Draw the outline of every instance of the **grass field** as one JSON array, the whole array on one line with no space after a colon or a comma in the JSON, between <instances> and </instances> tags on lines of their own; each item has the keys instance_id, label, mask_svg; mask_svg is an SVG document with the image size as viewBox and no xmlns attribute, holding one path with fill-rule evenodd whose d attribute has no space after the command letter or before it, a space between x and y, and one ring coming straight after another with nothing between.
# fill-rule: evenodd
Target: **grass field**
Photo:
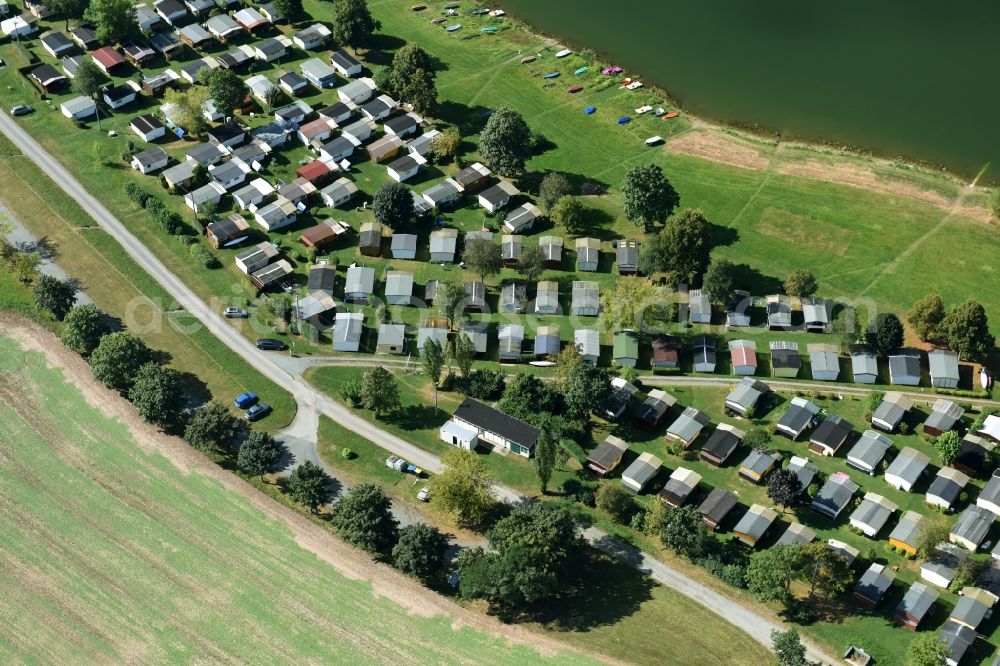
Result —
<instances>
[{"instance_id":1,"label":"grass field","mask_svg":"<svg viewBox=\"0 0 1000 666\"><path fill-rule=\"evenodd\" d=\"M124 425L99 413L37 353L25 353L8 338L0 336L1 426L6 434L0 470L4 491L0 504L5 555L0 562L0 593L7 601L0 610L6 631L0 649L4 662L65 662L78 660L166 662L200 660L249 662L458 663L470 659L487 663L578 663L580 655L541 656L537 651L472 629L453 627L450 617L413 615L384 597L373 595L370 584L341 576L333 567L297 545L288 527L267 515L238 492L228 490L199 471L183 473L159 453L138 445Z\"/></svg>"},{"instance_id":2,"label":"grass field","mask_svg":"<svg viewBox=\"0 0 1000 666\"><path fill-rule=\"evenodd\" d=\"M67 198L28 159L10 154L10 144L1 136L0 175L5 185L0 192L0 199L36 237L45 239L55 253L55 261L70 274L81 280L82 287L99 307L117 319L133 321L129 331L141 337L148 346L165 354L172 367L186 374L190 391L195 399L215 398L226 404L236 395L246 390L253 390L267 399L275 411L258 425L263 429L277 429L288 423L294 415L295 406L291 396L240 359L202 326L190 326L190 316L172 307L173 299L126 255L119 244L91 221L73 201ZM5 309L33 310L33 299L29 289L16 282L5 270L2 279Z\"/></svg>"},{"instance_id":3,"label":"grass field","mask_svg":"<svg viewBox=\"0 0 1000 666\"><path fill-rule=\"evenodd\" d=\"M962 189L956 181L935 173L807 147L727 137L755 157L743 168L693 156L672 148L672 142L708 131L683 115L670 123L639 115L630 125L618 126L613 120L642 104L663 102L649 89L620 90L586 54L555 61L541 38L506 20L470 17L462 6L464 30L452 35L427 22L433 10L414 14L405 0L389 0L371 5L384 30L362 56L372 65L387 62L393 50L409 39L418 40L441 64L438 81L441 103L435 117L459 127L466 139L460 161L472 162L485 111L504 104L517 108L551 145L531 160L520 186L531 194L545 171L564 171L593 194L584 197L591 210L589 234L601 238L607 251L613 238L644 235L621 216L616 184L630 166L652 162L662 165L681 196L681 206L702 208L714 226L718 255L749 264L756 273L750 288L763 295L792 269L807 267L819 278L821 294L847 299L871 298L877 307L902 311L926 291L938 290L949 305L975 294L995 318L1000 316L1000 280L988 255L995 229L963 215L967 204L982 205L984 193ZM216 251L224 268L211 270L198 266L180 243L154 228L124 195L123 184L136 181L191 218L178 197L168 197L154 180L115 163L129 140L126 122L138 112L152 110L155 102L146 100L101 122L104 130L115 129L121 134L113 139L91 125L82 131L55 111L44 108L19 121L73 170L158 256L204 298L247 299L242 280L232 263L233 250ZM370 212L315 207L290 228L267 237L282 244L302 280L306 264L297 233L317 220L336 216L357 229ZM460 269L416 262L361 258L351 243L332 252L342 265L361 260L376 267L378 276L389 267L415 271L418 297L426 280L460 276ZM858 171L871 172L873 191L794 174L815 163L853 175ZM298 144L282 150L264 171L266 178L288 180L308 151ZM467 202L465 206L442 216L447 224L465 230L498 223ZM361 159L351 173L367 199L387 178L383 167ZM0 47L0 53L16 66L52 60L35 42L20 51L13 45ZM11 103L36 97L12 66L0 71ZM432 167L408 185L419 191L449 176L457 164ZM548 272L567 286L573 278L573 252L567 252L562 270ZM278 65L259 68L270 74L278 67L293 69L308 56L295 51ZM426 312L411 308L399 310L396 319L414 325ZM613 283L612 264L607 258L595 278L605 287ZM668 137L666 148L648 149L641 140L653 133ZM178 158L193 143L174 140L163 146ZM330 90L303 98L316 108L331 100ZM329 10L322 2L306 2L306 9L322 20ZM955 257L926 279L926 267L942 256ZM562 92L569 78L586 86L578 96ZM531 245L543 233L564 234L564 230L541 227L525 239ZM542 52L532 65L520 65L520 56ZM488 22L501 29L493 35L477 33ZM571 326L565 317L551 317L566 334ZM296 349L304 353L324 350L299 341ZM553 83L540 77L551 70L564 75ZM172 67L192 61L197 55L189 50ZM577 78L571 72L585 64L591 71ZM168 65L162 61L143 71L146 75ZM590 117L581 112L586 104L598 107ZM499 278L490 280L492 306ZM424 247L429 229L417 229ZM823 336L797 336L803 343ZM243 119L254 126L264 119ZM54 95L56 105L68 95ZM958 201L954 216L946 212ZM957 243L964 251L949 252Z\"/></svg>"}]
</instances>

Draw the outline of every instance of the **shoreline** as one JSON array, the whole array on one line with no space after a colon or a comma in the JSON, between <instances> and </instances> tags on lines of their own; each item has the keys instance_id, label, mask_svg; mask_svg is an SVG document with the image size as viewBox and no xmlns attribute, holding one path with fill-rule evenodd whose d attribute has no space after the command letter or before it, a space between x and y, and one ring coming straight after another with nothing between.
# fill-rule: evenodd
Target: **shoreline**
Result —
<instances>
[{"instance_id":1,"label":"shoreline","mask_svg":"<svg viewBox=\"0 0 1000 666\"><path fill-rule=\"evenodd\" d=\"M756 123L724 120L694 113L683 101L672 95L661 83L644 83L644 87L653 92L665 102L677 108L695 125L705 129L737 134L742 139L752 141L770 141L834 156L871 160L880 164L897 168L917 171L927 176L937 176L961 187L976 187L985 192L1000 187L1000 181L980 183L975 179L970 183L967 177L941 165L906 156L888 156L867 148L824 140L819 138L790 134ZM616 64L608 53L589 45L583 45L571 40L545 31L535 24L513 11L504 8L506 19L510 21L513 27L523 30L529 34L553 43L543 49L556 51L556 47L569 48L579 55L592 58L602 67ZM647 73L629 67L636 77L647 78ZM504 6L503 0L497 4Z\"/></svg>"}]
</instances>

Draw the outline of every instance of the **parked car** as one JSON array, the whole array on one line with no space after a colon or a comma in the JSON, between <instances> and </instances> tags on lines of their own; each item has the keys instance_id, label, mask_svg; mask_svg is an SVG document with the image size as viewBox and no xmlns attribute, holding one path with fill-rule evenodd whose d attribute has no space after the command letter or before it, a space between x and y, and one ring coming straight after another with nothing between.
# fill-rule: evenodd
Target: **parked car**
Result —
<instances>
[{"instance_id":1,"label":"parked car","mask_svg":"<svg viewBox=\"0 0 1000 666\"><path fill-rule=\"evenodd\" d=\"M257 348L263 350L271 350L280 351L288 349L287 345L279 340L264 338L266 339L257 339L256 344Z\"/></svg>"},{"instance_id":2,"label":"parked car","mask_svg":"<svg viewBox=\"0 0 1000 666\"><path fill-rule=\"evenodd\" d=\"M411 473L418 477L422 476L423 470L409 463L405 460L396 456L391 456L385 460L387 467L401 473Z\"/></svg>"},{"instance_id":3,"label":"parked car","mask_svg":"<svg viewBox=\"0 0 1000 666\"><path fill-rule=\"evenodd\" d=\"M264 417L271 411L271 407L265 403L258 403L245 412L245 420L252 422Z\"/></svg>"},{"instance_id":4,"label":"parked car","mask_svg":"<svg viewBox=\"0 0 1000 666\"><path fill-rule=\"evenodd\" d=\"M10 109L11 116L22 116L30 114L34 111L33 107L30 105L16 105Z\"/></svg>"},{"instance_id":5,"label":"parked car","mask_svg":"<svg viewBox=\"0 0 1000 666\"><path fill-rule=\"evenodd\" d=\"M429 496L430 494L429 487L425 486L417 493L417 498L421 501L425 502L429 502Z\"/></svg>"},{"instance_id":6,"label":"parked car","mask_svg":"<svg viewBox=\"0 0 1000 666\"><path fill-rule=\"evenodd\" d=\"M249 318L250 314L248 310L240 308L234 307L228 307L224 309L224 314L226 318Z\"/></svg>"},{"instance_id":7,"label":"parked car","mask_svg":"<svg viewBox=\"0 0 1000 666\"><path fill-rule=\"evenodd\" d=\"M244 392L235 398L234 404L237 408L246 409L256 403L258 399L256 395L252 392Z\"/></svg>"}]
</instances>

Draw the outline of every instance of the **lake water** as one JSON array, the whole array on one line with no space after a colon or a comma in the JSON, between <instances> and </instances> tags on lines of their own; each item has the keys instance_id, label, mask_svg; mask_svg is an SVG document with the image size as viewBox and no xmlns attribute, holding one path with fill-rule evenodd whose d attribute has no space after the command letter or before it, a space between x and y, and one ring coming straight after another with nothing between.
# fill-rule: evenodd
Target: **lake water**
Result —
<instances>
[{"instance_id":1,"label":"lake water","mask_svg":"<svg viewBox=\"0 0 1000 666\"><path fill-rule=\"evenodd\" d=\"M986 179L1000 180L1000 3L987 1L849 0L822 3L794 0L502 0L504 8L545 32L596 52L667 90L669 94L698 116L746 126L759 126L792 137L806 137L943 166L970 179L989 163Z\"/></svg>"}]
</instances>

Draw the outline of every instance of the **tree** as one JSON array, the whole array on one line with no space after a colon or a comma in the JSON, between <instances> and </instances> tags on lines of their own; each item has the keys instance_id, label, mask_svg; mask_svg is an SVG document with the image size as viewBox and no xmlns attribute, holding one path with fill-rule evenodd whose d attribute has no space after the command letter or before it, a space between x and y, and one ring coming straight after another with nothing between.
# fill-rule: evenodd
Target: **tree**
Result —
<instances>
[{"instance_id":1,"label":"tree","mask_svg":"<svg viewBox=\"0 0 1000 666\"><path fill-rule=\"evenodd\" d=\"M771 440L771 438L767 431L757 428L751 428L746 434L743 440L743 444L753 449L765 449Z\"/></svg>"},{"instance_id":2,"label":"tree","mask_svg":"<svg viewBox=\"0 0 1000 666\"><path fill-rule=\"evenodd\" d=\"M209 98L208 89L202 86L191 86L184 90L167 89L164 101L175 106L172 112L172 117L176 123L186 130L188 134L196 135L204 132L208 125L207 120L203 114L203 105Z\"/></svg>"},{"instance_id":3,"label":"tree","mask_svg":"<svg viewBox=\"0 0 1000 666\"><path fill-rule=\"evenodd\" d=\"M182 406L182 395L179 372L163 367L154 362L148 362L140 368L129 391L128 398L136 408L139 414L145 421L163 426L176 422Z\"/></svg>"},{"instance_id":4,"label":"tree","mask_svg":"<svg viewBox=\"0 0 1000 666\"><path fill-rule=\"evenodd\" d=\"M906 666L945 666L951 654L947 645L937 634L924 632L918 635L910 644L906 653Z\"/></svg>"},{"instance_id":5,"label":"tree","mask_svg":"<svg viewBox=\"0 0 1000 666\"><path fill-rule=\"evenodd\" d=\"M395 53L388 78L388 89L399 98L412 104L418 113L427 113L437 104L437 94L433 62L425 50L414 43L407 43Z\"/></svg>"},{"instance_id":6,"label":"tree","mask_svg":"<svg viewBox=\"0 0 1000 666\"><path fill-rule=\"evenodd\" d=\"M770 499L785 509L795 506L798 502L803 489L800 480L795 472L787 468L781 468L774 471L767 480L767 494Z\"/></svg>"},{"instance_id":7,"label":"tree","mask_svg":"<svg viewBox=\"0 0 1000 666\"><path fill-rule=\"evenodd\" d=\"M937 452L939 460L942 466L949 466L958 456L961 446L961 441L957 432L952 430L943 433L934 440L934 447Z\"/></svg>"},{"instance_id":8,"label":"tree","mask_svg":"<svg viewBox=\"0 0 1000 666\"><path fill-rule=\"evenodd\" d=\"M878 314L874 320L869 342L876 353L883 356L892 354L899 350L903 343L904 335L903 327L899 319L895 314L882 312Z\"/></svg>"},{"instance_id":9,"label":"tree","mask_svg":"<svg viewBox=\"0 0 1000 666\"><path fill-rule=\"evenodd\" d=\"M341 537L350 543L372 553L389 554L399 538L398 521L393 517L391 502L380 486L372 484L360 484L352 488L338 500L331 514L331 522Z\"/></svg>"},{"instance_id":10,"label":"tree","mask_svg":"<svg viewBox=\"0 0 1000 666\"><path fill-rule=\"evenodd\" d=\"M784 631L772 630L771 635L773 649L776 655L776 666L805 666L809 663L806 659L806 648L802 643L798 632L794 629L789 629Z\"/></svg>"},{"instance_id":11,"label":"tree","mask_svg":"<svg viewBox=\"0 0 1000 666\"><path fill-rule=\"evenodd\" d=\"M795 568L795 576L810 587L805 608L810 608L816 595L831 599L845 590L853 583L853 574L846 558L829 548L826 543L819 541L800 546Z\"/></svg>"},{"instance_id":12,"label":"tree","mask_svg":"<svg viewBox=\"0 0 1000 666\"><path fill-rule=\"evenodd\" d=\"M61 337L62 342L71 349L82 355L87 356L96 348L102 336L106 335L109 331L106 321L106 315L93 304L85 304L74 307L65 317Z\"/></svg>"},{"instance_id":13,"label":"tree","mask_svg":"<svg viewBox=\"0 0 1000 666\"><path fill-rule=\"evenodd\" d=\"M579 421L586 421L590 412L604 403L608 398L611 392L611 378L606 368L597 367L588 363L579 363L569 376L564 390L563 397L566 409L565 413L568 418Z\"/></svg>"},{"instance_id":14,"label":"tree","mask_svg":"<svg viewBox=\"0 0 1000 666\"><path fill-rule=\"evenodd\" d=\"M801 546L797 544L788 546L774 546L768 549L755 552L751 556L746 572L747 589L760 601L776 601L787 602L790 597L789 587L799 556Z\"/></svg>"},{"instance_id":15,"label":"tree","mask_svg":"<svg viewBox=\"0 0 1000 666\"><path fill-rule=\"evenodd\" d=\"M461 143L461 136L458 130L452 126L442 131L432 139L429 146L430 150L433 155L436 162L443 163L453 160Z\"/></svg>"},{"instance_id":16,"label":"tree","mask_svg":"<svg viewBox=\"0 0 1000 666\"><path fill-rule=\"evenodd\" d=\"M702 284L702 291L708 295L712 302L719 304L725 304L732 292L736 287L737 266L727 259L716 259L711 261L703 277Z\"/></svg>"},{"instance_id":17,"label":"tree","mask_svg":"<svg viewBox=\"0 0 1000 666\"><path fill-rule=\"evenodd\" d=\"M228 116L236 109L241 107L243 101L248 93L248 88L241 77L232 70L219 67L219 68L203 70L200 74L208 92L208 96L212 101L216 110L224 115ZM286 3L291 0L281 0ZM293 0L299 2L302 0Z\"/></svg>"},{"instance_id":18,"label":"tree","mask_svg":"<svg viewBox=\"0 0 1000 666\"><path fill-rule=\"evenodd\" d=\"M435 406L437 408L437 392L440 381L444 360L444 354L441 343L433 339L429 339L424 342L423 348L420 353L422 365L425 373L431 381L434 388Z\"/></svg>"},{"instance_id":19,"label":"tree","mask_svg":"<svg viewBox=\"0 0 1000 666\"><path fill-rule=\"evenodd\" d=\"M502 254L500 246L490 240L483 238L474 238L466 243L463 254L463 259L467 268L479 276L481 280L485 281L486 277L498 274L503 268Z\"/></svg>"},{"instance_id":20,"label":"tree","mask_svg":"<svg viewBox=\"0 0 1000 666\"><path fill-rule=\"evenodd\" d=\"M470 527L481 525L497 503L491 488L496 481L494 473L473 452L455 448L445 452L441 459L445 469L431 481L431 487L435 500L444 510L453 514L460 525Z\"/></svg>"},{"instance_id":21,"label":"tree","mask_svg":"<svg viewBox=\"0 0 1000 666\"><path fill-rule=\"evenodd\" d=\"M939 544L948 542L950 538L951 526L946 518L939 514L934 514L923 517L919 524L915 546L920 556L925 558L930 556Z\"/></svg>"},{"instance_id":22,"label":"tree","mask_svg":"<svg viewBox=\"0 0 1000 666\"><path fill-rule=\"evenodd\" d=\"M709 553L713 546L713 540L705 529L700 513L693 506L682 506L671 511L667 517L660 536L664 546L692 561L696 561Z\"/></svg>"},{"instance_id":23,"label":"tree","mask_svg":"<svg viewBox=\"0 0 1000 666\"><path fill-rule=\"evenodd\" d=\"M470 336L464 333L460 333L455 340L452 353L452 357L458 367L463 378L468 379L476 352L474 344Z\"/></svg>"},{"instance_id":24,"label":"tree","mask_svg":"<svg viewBox=\"0 0 1000 666\"><path fill-rule=\"evenodd\" d=\"M983 359L988 356L995 343L995 337L990 333L988 320L985 310L982 305L973 299L969 299L949 312L941 323L941 331L944 338L950 348L966 358Z\"/></svg>"},{"instance_id":25,"label":"tree","mask_svg":"<svg viewBox=\"0 0 1000 666\"><path fill-rule=\"evenodd\" d=\"M679 196L658 165L650 164L635 167L627 172L621 184L621 189L624 202L623 211L626 218L641 227L647 229L654 223L661 222L670 215L679 202Z\"/></svg>"},{"instance_id":26,"label":"tree","mask_svg":"<svg viewBox=\"0 0 1000 666\"><path fill-rule=\"evenodd\" d=\"M508 618L522 608L565 593L570 586L584 551L583 542L578 533L580 523L576 513L563 503L543 502L514 510L486 534L493 552L487 553L478 548L459 558L460 592L465 598L485 598L500 615Z\"/></svg>"},{"instance_id":27,"label":"tree","mask_svg":"<svg viewBox=\"0 0 1000 666\"><path fill-rule=\"evenodd\" d=\"M15 254L11 262L11 268L21 283L29 283L34 279L38 266L41 262L41 258L38 252L26 252L20 251Z\"/></svg>"},{"instance_id":28,"label":"tree","mask_svg":"<svg viewBox=\"0 0 1000 666\"><path fill-rule=\"evenodd\" d=\"M464 287L456 282L446 281L440 281L437 286L434 296L434 304L437 306L438 314L446 319L449 329L453 328L456 319L462 311L461 304L465 297Z\"/></svg>"},{"instance_id":29,"label":"tree","mask_svg":"<svg viewBox=\"0 0 1000 666\"><path fill-rule=\"evenodd\" d=\"M409 189L402 183L392 182L380 186L373 197L372 210L376 221L390 228L397 229L413 226L416 219L412 195Z\"/></svg>"},{"instance_id":30,"label":"tree","mask_svg":"<svg viewBox=\"0 0 1000 666\"><path fill-rule=\"evenodd\" d=\"M381 28L381 24L372 17L365 0L334 0L332 15L332 35L334 40L339 43L348 45L356 49L368 42L373 32Z\"/></svg>"},{"instance_id":31,"label":"tree","mask_svg":"<svg viewBox=\"0 0 1000 666\"><path fill-rule=\"evenodd\" d=\"M449 546L448 538L436 528L423 523L418 523L400 528L398 540L392 551L393 564L402 572L425 582L431 580L440 574L446 563L445 554Z\"/></svg>"},{"instance_id":32,"label":"tree","mask_svg":"<svg viewBox=\"0 0 1000 666\"><path fill-rule=\"evenodd\" d=\"M109 388L124 393L130 388L140 367L152 360L152 354L143 342L131 334L123 332L117 332L102 337L90 356L89 360L94 377Z\"/></svg>"},{"instance_id":33,"label":"tree","mask_svg":"<svg viewBox=\"0 0 1000 666\"><path fill-rule=\"evenodd\" d=\"M46 274L40 274L34 285L33 292L36 308L49 311L56 320L62 321L70 311L77 299L76 294L77 288L75 282L68 280L64 281Z\"/></svg>"},{"instance_id":34,"label":"tree","mask_svg":"<svg viewBox=\"0 0 1000 666\"><path fill-rule=\"evenodd\" d=\"M915 302L907 315L907 321L921 340L927 342L939 339L940 327L946 316L945 308L941 297L936 293L931 293Z\"/></svg>"},{"instance_id":35,"label":"tree","mask_svg":"<svg viewBox=\"0 0 1000 666\"><path fill-rule=\"evenodd\" d=\"M53 13L61 14L65 22L65 30L69 29L69 20L82 18L88 3L87 0L47 0L46 4Z\"/></svg>"},{"instance_id":36,"label":"tree","mask_svg":"<svg viewBox=\"0 0 1000 666\"><path fill-rule=\"evenodd\" d=\"M313 514L319 507L329 502L331 496L329 475L321 468L313 462L306 460L299 465L288 477L288 488L293 500L308 507Z\"/></svg>"},{"instance_id":37,"label":"tree","mask_svg":"<svg viewBox=\"0 0 1000 666\"><path fill-rule=\"evenodd\" d=\"M138 32L138 25L135 19L135 8L131 0L90 0L83 17L94 24L97 41L103 43L118 43Z\"/></svg>"},{"instance_id":38,"label":"tree","mask_svg":"<svg viewBox=\"0 0 1000 666\"><path fill-rule=\"evenodd\" d=\"M533 459L535 470L539 481L541 493L546 494L550 479L556 465L559 454L559 444L558 440L543 433L536 444L534 451Z\"/></svg>"},{"instance_id":39,"label":"tree","mask_svg":"<svg viewBox=\"0 0 1000 666\"><path fill-rule=\"evenodd\" d=\"M498 174L510 177L517 176L523 172L525 163L531 154L531 132L523 118L515 109L505 106L497 109L492 113L480 135L479 151L484 160Z\"/></svg>"},{"instance_id":40,"label":"tree","mask_svg":"<svg viewBox=\"0 0 1000 666\"><path fill-rule=\"evenodd\" d=\"M245 473L256 475L263 481L263 475L272 469L280 459L282 454L281 445L270 435L264 432L252 431L240 446L237 458L237 467Z\"/></svg>"},{"instance_id":41,"label":"tree","mask_svg":"<svg viewBox=\"0 0 1000 666\"><path fill-rule=\"evenodd\" d=\"M549 212L549 216L553 223L563 226L570 235L577 236L583 232L585 225L585 209L578 199L570 195L566 195L559 199Z\"/></svg>"},{"instance_id":42,"label":"tree","mask_svg":"<svg viewBox=\"0 0 1000 666\"><path fill-rule=\"evenodd\" d=\"M603 484L598 488L595 498L595 506L606 513L615 521L622 524L627 524L632 515L636 511L636 506L632 496L624 487L618 484Z\"/></svg>"},{"instance_id":43,"label":"tree","mask_svg":"<svg viewBox=\"0 0 1000 666\"><path fill-rule=\"evenodd\" d=\"M535 375L530 373L522 373L515 376L504 391L503 395L498 404L498 409L519 419L528 420L540 412L552 413L558 411L558 398L545 383Z\"/></svg>"},{"instance_id":44,"label":"tree","mask_svg":"<svg viewBox=\"0 0 1000 666\"><path fill-rule=\"evenodd\" d=\"M78 67L72 80L71 87L72 91L77 94L88 97L93 99L100 91L104 85L107 79L102 71L91 58L84 58Z\"/></svg>"},{"instance_id":45,"label":"tree","mask_svg":"<svg viewBox=\"0 0 1000 666\"><path fill-rule=\"evenodd\" d=\"M625 329L639 330L643 321L645 309L658 304L658 292L647 280L634 276L619 277L615 282L613 290L606 289L602 291L600 299L601 305L600 319L607 330L618 331Z\"/></svg>"},{"instance_id":46,"label":"tree","mask_svg":"<svg viewBox=\"0 0 1000 666\"><path fill-rule=\"evenodd\" d=\"M804 269L795 269L786 278L784 284L784 290L787 295L803 298L813 295L817 290L818 286L812 273Z\"/></svg>"},{"instance_id":47,"label":"tree","mask_svg":"<svg viewBox=\"0 0 1000 666\"><path fill-rule=\"evenodd\" d=\"M537 282L545 270L545 256L540 246L536 245L532 245L523 249L517 265L518 272L529 282Z\"/></svg>"},{"instance_id":48,"label":"tree","mask_svg":"<svg viewBox=\"0 0 1000 666\"><path fill-rule=\"evenodd\" d=\"M640 271L644 273L665 272L672 283L694 284L700 274L705 272L708 265L710 251L708 223L703 214L698 210L686 209L679 214L669 218L665 227L656 235L647 240L640 255Z\"/></svg>"},{"instance_id":49,"label":"tree","mask_svg":"<svg viewBox=\"0 0 1000 666\"><path fill-rule=\"evenodd\" d=\"M559 172L549 172L543 178L540 184L539 189L538 201L544 211L551 211L557 202L566 196L573 195L573 189L571 183L565 175Z\"/></svg>"},{"instance_id":50,"label":"tree","mask_svg":"<svg viewBox=\"0 0 1000 666\"><path fill-rule=\"evenodd\" d=\"M219 450L228 451L232 446L234 441L243 429L243 422L235 416L222 404L212 401L203 405L196 410L188 422L184 432L184 440L194 448L205 451Z\"/></svg>"},{"instance_id":51,"label":"tree","mask_svg":"<svg viewBox=\"0 0 1000 666\"><path fill-rule=\"evenodd\" d=\"M303 14L303 5L302 0L274 0L275 9L290 22L293 22Z\"/></svg>"},{"instance_id":52,"label":"tree","mask_svg":"<svg viewBox=\"0 0 1000 666\"><path fill-rule=\"evenodd\" d=\"M575 343L564 346L559 354L554 357L555 366L556 384L563 395L568 390L570 379L578 367L585 362L579 345Z\"/></svg>"},{"instance_id":53,"label":"tree","mask_svg":"<svg viewBox=\"0 0 1000 666\"><path fill-rule=\"evenodd\" d=\"M381 366L377 366L363 373L361 385L361 406L374 412L377 418L400 409L401 403L398 387L395 378L388 370Z\"/></svg>"}]
</instances>

